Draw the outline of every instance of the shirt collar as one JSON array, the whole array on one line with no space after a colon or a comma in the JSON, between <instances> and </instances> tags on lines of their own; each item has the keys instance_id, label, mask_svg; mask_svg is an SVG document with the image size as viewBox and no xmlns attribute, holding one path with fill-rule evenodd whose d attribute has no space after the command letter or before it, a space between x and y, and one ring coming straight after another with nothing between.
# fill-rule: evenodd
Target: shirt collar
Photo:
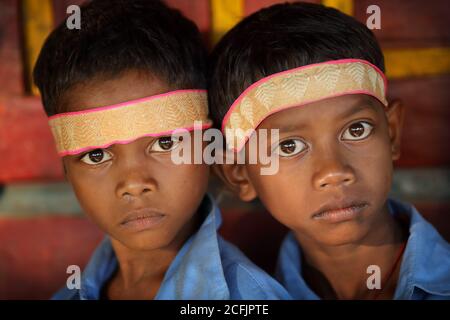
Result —
<instances>
[{"instance_id":1,"label":"shirt collar","mask_svg":"<svg viewBox=\"0 0 450 320\"><path fill-rule=\"evenodd\" d=\"M230 294L225 278L220 256L217 233L222 221L220 210L211 196L207 194L204 198L197 213L204 217L202 224L198 230L184 244L172 262L167 271L155 299L229 299ZM80 299L99 299L101 289L110 278L117 267L118 262L110 241L109 237L105 237L97 248L85 269L81 278Z\"/></svg>"},{"instance_id":2,"label":"shirt collar","mask_svg":"<svg viewBox=\"0 0 450 320\"><path fill-rule=\"evenodd\" d=\"M441 236L432 225L423 218L414 206L396 200L390 199L387 204L392 215L396 215L405 214L409 219L409 235L401 265L400 272L394 299L412 299L421 291L431 295L446 296L450 296L450 246Z\"/></svg>"},{"instance_id":3,"label":"shirt collar","mask_svg":"<svg viewBox=\"0 0 450 320\"><path fill-rule=\"evenodd\" d=\"M439 234L430 223L425 220L413 206L389 198L388 203L389 210L393 215L406 214L409 218L409 236L402 260L399 279L393 299L413 299L419 289L428 294L442 296L450 296L450 246ZM311 290L302 277L302 268L301 251L293 232L289 232L282 244L277 266L277 277L295 299L320 299L318 295Z\"/></svg>"},{"instance_id":4,"label":"shirt collar","mask_svg":"<svg viewBox=\"0 0 450 320\"><path fill-rule=\"evenodd\" d=\"M317 300L321 298L309 288L302 276L302 267L301 250L293 233L291 230L286 236L282 243L279 254L276 272L276 277L286 289L293 299L300 300Z\"/></svg>"},{"instance_id":5,"label":"shirt collar","mask_svg":"<svg viewBox=\"0 0 450 320\"><path fill-rule=\"evenodd\" d=\"M108 236L104 237L104 238L96 249L89 262L82 274L79 294L81 300L96 300L100 299L100 292L104 284L113 274L117 267L117 260L111 244L111 242Z\"/></svg>"}]
</instances>

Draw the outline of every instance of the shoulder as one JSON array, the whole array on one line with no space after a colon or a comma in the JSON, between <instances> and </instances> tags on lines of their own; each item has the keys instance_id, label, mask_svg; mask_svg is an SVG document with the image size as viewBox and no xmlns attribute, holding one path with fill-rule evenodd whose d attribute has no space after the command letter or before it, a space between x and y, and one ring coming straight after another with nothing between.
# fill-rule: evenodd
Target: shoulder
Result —
<instances>
[{"instance_id":1,"label":"shoulder","mask_svg":"<svg viewBox=\"0 0 450 320\"><path fill-rule=\"evenodd\" d=\"M272 277L252 262L235 246L218 236L218 243L225 277L230 290L231 299L243 299L266 300L291 299L286 290Z\"/></svg>"}]
</instances>

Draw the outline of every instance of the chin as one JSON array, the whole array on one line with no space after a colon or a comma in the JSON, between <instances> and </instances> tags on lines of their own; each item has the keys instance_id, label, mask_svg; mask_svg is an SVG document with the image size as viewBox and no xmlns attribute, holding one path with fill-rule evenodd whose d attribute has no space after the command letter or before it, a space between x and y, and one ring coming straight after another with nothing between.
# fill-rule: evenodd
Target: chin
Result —
<instances>
[{"instance_id":1,"label":"chin","mask_svg":"<svg viewBox=\"0 0 450 320\"><path fill-rule=\"evenodd\" d=\"M140 234L138 233L128 237L122 241L119 241L123 244L128 248L132 250L145 251L154 250L166 247L170 244L172 239L167 239L163 236L154 234L150 235L146 235L143 233Z\"/></svg>"},{"instance_id":2,"label":"chin","mask_svg":"<svg viewBox=\"0 0 450 320\"><path fill-rule=\"evenodd\" d=\"M331 246L338 246L356 244L362 243L364 238L367 233L367 231L358 224L345 225L337 226L334 230L330 230L322 232L323 236L316 240L324 245Z\"/></svg>"}]
</instances>

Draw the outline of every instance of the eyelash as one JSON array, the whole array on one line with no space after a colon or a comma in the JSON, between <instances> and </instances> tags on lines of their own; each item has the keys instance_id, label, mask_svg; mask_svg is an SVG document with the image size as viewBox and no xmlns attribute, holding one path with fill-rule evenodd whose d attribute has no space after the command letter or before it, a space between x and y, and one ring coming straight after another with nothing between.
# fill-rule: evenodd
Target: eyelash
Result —
<instances>
[{"instance_id":1,"label":"eyelash","mask_svg":"<svg viewBox=\"0 0 450 320\"><path fill-rule=\"evenodd\" d=\"M80 156L79 161L91 166L95 166L100 165L112 159L112 155L108 150L104 149L94 149ZM85 158L89 158L89 155L94 152L97 152L95 151L99 151L103 152L103 157L101 161L97 163L93 162L92 160L88 159L85 161L83 159ZM109 159L105 160L103 159L106 155L109 156ZM86 161L91 161L93 163L88 163Z\"/></svg>"},{"instance_id":2,"label":"eyelash","mask_svg":"<svg viewBox=\"0 0 450 320\"><path fill-rule=\"evenodd\" d=\"M100 149L95 149L88 152L84 153L78 157L78 161L80 161L91 166L99 165L104 163L104 162L108 161L112 158L112 154L108 151L106 149L102 149L98 148ZM166 138L170 138L174 145L169 149L167 150L156 151L154 152L163 153L168 152L178 147L179 144L183 141L182 137L178 137L166 136L165 137L161 137L156 140L152 143L150 147L150 151L153 151L152 150L155 145L158 146L158 144L161 140ZM103 152L103 156L107 155L110 158L104 161L102 157L102 159L99 163L95 163L90 159L88 159L90 154L94 152L98 152L99 151ZM89 163L87 161L89 161L93 163ZM85 160L82 160L86 158L86 162Z\"/></svg>"},{"instance_id":3,"label":"eyelash","mask_svg":"<svg viewBox=\"0 0 450 320\"><path fill-rule=\"evenodd\" d=\"M370 121L364 120L359 120L352 123L346 127L340 136L341 141L361 141L367 139L373 132L375 128L374 123L373 125ZM357 125L358 124L362 124L364 130L362 134L363 137L352 137L355 139L349 138L351 139L343 139L344 136L347 132L353 125ZM368 130L367 135L366 133ZM365 133L366 135L364 136Z\"/></svg>"},{"instance_id":4,"label":"eyelash","mask_svg":"<svg viewBox=\"0 0 450 320\"><path fill-rule=\"evenodd\" d=\"M375 127L370 121L364 120L359 120L354 122L347 126L341 135L340 135L342 141L359 141L363 140L367 138L372 134ZM289 155L281 155L278 150L278 152L280 156L286 158L290 158L295 156L303 152L308 149L308 144L301 139L297 138L289 138L280 142L273 150L273 152L277 152L277 150L281 148L282 144L290 141L294 141L295 145L295 147L298 147L299 142L300 143L304 144L304 148L298 151L295 151L293 154ZM366 131L364 131L362 135L367 134L366 136L361 137L363 138L358 137L355 139L342 139L344 135L352 126L357 124L362 124L364 129L370 131L366 134Z\"/></svg>"},{"instance_id":5,"label":"eyelash","mask_svg":"<svg viewBox=\"0 0 450 320\"><path fill-rule=\"evenodd\" d=\"M180 137L174 136L162 136L164 137L160 137L156 140L153 143L150 147L150 151L153 151L159 153L167 153L174 150L175 149L182 143L183 139L183 138L181 135ZM173 145L167 150L163 150L161 147L159 144L162 139L168 139L166 138L170 138ZM159 146L162 150L158 150L158 151L152 149L156 146Z\"/></svg>"},{"instance_id":6,"label":"eyelash","mask_svg":"<svg viewBox=\"0 0 450 320\"><path fill-rule=\"evenodd\" d=\"M308 149L308 145L302 139L296 138L288 138L278 143L273 150L274 153L278 153L280 157L289 158L293 157L303 152ZM300 145L298 144L303 144L304 146L305 147L300 150L288 155L283 155L279 152L281 152L281 148L283 144L284 143L288 142L291 141L295 143L295 148L296 148Z\"/></svg>"}]
</instances>

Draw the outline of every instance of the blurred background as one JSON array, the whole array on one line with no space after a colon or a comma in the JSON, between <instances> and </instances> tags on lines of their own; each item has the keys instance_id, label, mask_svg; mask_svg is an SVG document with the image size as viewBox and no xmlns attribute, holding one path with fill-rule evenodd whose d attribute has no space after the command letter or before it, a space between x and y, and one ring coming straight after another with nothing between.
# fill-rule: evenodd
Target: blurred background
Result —
<instances>
[{"instance_id":1,"label":"blurred background","mask_svg":"<svg viewBox=\"0 0 450 320\"><path fill-rule=\"evenodd\" d=\"M0 299L46 299L67 281L66 267L75 264L83 268L96 245L102 237L102 233L83 215L69 185L64 180L62 169L39 97L31 82L31 70L45 38L54 27L68 16L66 10L69 5L85 2L77 0L0 0ZM318 0L310 1L335 7L365 23L370 15L366 11L369 5L377 5L381 11L381 30L374 30L385 54L390 98L401 98L407 107L402 146L402 157L397 163L392 195L403 200L412 202L446 239L450 239L450 24L450 3L446 0L423 1L419 0ZM211 183L211 192L220 197L224 220L220 233L236 244L255 262L272 273L280 241L286 231L269 216L258 201L244 204L228 193L224 193L219 182L214 178ZM209 48L230 28L242 18L266 6L285 1L269 0L165 0L169 5L179 9L189 18L196 22Z\"/></svg>"}]
</instances>

